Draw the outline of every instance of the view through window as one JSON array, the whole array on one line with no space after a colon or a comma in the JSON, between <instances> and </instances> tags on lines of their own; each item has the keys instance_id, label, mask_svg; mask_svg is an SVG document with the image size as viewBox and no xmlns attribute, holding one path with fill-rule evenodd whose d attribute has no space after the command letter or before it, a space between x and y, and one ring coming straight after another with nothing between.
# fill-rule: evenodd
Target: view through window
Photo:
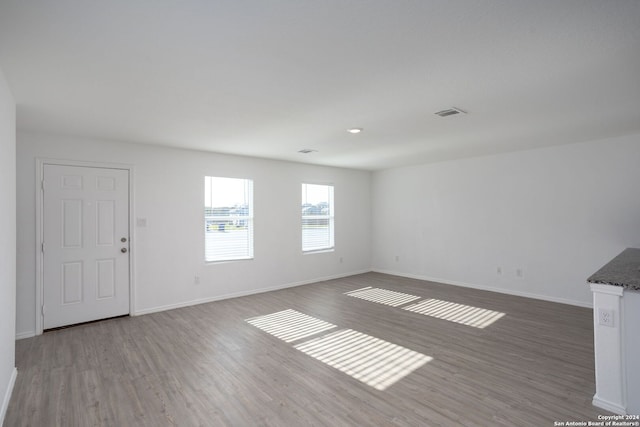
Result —
<instances>
[{"instance_id":1,"label":"view through window","mask_svg":"<svg viewBox=\"0 0 640 427\"><path fill-rule=\"evenodd\" d=\"M253 181L249 179L243 179L205 176L205 183L204 224L205 232L205 260L209 262L236 260L253 258Z\"/></svg>"},{"instance_id":2,"label":"view through window","mask_svg":"<svg viewBox=\"0 0 640 427\"><path fill-rule=\"evenodd\" d=\"M334 187L330 185L304 184L303 182L302 187L302 247L303 251L313 251L333 249L334 245Z\"/></svg>"}]
</instances>

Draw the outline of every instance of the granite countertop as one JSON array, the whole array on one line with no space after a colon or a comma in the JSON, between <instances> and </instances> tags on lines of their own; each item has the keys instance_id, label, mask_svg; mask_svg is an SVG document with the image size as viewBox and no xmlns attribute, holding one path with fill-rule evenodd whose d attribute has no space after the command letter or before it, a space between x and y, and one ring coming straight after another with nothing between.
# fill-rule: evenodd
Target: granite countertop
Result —
<instances>
[{"instance_id":1,"label":"granite countertop","mask_svg":"<svg viewBox=\"0 0 640 427\"><path fill-rule=\"evenodd\" d=\"M603 284L615 286L620 286L632 290L640 290L640 249L636 248L627 248L599 270L586 280L590 283Z\"/></svg>"}]
</instances>

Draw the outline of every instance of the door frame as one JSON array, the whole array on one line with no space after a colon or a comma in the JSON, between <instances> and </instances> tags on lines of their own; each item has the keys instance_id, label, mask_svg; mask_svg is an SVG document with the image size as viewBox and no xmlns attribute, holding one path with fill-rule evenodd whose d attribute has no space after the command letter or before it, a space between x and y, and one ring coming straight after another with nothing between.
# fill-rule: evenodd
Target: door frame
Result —
<instances>
[{"instance_id":1,"label":"door frame","mask_svg":"<svg viewBox=\"0 0 640 427\"><path fill-rule=\"evenodd\" d=\"M35 305L35 335L41 335L43 331L43 323L44 317L42 308L44 301L44 271L43 264L44 260L42 248L43 244L44 220L44 214L43 210L44 202L43 182L44 178L44 167L48 165L59 166L69 166L124 170L128 171L129 184L128 189L129 199L128 197L129 251L129 315L135 315L135 297L135 251L136 240L134 224L134 166L129 164L96 162L42 158L36 158L36 246L35 250L36 262Z\"/></svg>"}]
</instances>

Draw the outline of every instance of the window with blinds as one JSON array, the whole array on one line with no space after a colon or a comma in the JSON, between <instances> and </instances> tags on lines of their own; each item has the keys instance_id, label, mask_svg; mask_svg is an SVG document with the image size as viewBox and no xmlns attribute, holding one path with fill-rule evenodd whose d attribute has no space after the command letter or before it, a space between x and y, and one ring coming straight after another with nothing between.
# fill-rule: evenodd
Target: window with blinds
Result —
<instances>
[{"instance_id":1,"label":"window with blinds","mask_svg":"<svg viewBox=\"0 0 640 427\"><path fill-rule=\"evenodd\" d=\"M334 187L330 185L303 184L302 183L302 250L305 252L325 250L329 250L334 248Z\"/></svg>"},{"instance_id":2,"label":"window with blinds","mask_svg":"<svg viewBox=\"0 0 640 427\"><path fill-rule=\"evenodd\" d=\"M205 176L204 226L205 242L205 261L210 262L249 259L253 258L253 181L249 179L243 179Z\"/></svg>"}]
</instances>

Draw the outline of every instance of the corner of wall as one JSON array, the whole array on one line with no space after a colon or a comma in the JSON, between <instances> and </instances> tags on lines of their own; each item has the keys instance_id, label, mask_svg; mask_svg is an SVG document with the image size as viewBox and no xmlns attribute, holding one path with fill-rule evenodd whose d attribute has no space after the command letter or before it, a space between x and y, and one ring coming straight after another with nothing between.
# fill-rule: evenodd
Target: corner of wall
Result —
<instances>
[{"instance_id":1,"label":"corner of wall","mask_svg":"<svg viewBox=\"0 0 640 427\"><path fill-rule=\"evenodd\" d=\"M10 400L17 373L15 366L16 270L16 122L16 108L13 96L3 73L0 68L0 392L3 396L2 405L0 409L0 425L3 420Z\"/></svg>"},{"instance_id":2,"label":"corner of wall","mask_svg":"<svg viewBox=\"0 0 640 427\"><path fill-rule=\"evenodd\" d=\"M14 367L11 374L7 388L5 392L1 407L0 408L0 425L3 425L5 417L13 390L17 376L17 368Z\"/></svg>"}]
</instances>

